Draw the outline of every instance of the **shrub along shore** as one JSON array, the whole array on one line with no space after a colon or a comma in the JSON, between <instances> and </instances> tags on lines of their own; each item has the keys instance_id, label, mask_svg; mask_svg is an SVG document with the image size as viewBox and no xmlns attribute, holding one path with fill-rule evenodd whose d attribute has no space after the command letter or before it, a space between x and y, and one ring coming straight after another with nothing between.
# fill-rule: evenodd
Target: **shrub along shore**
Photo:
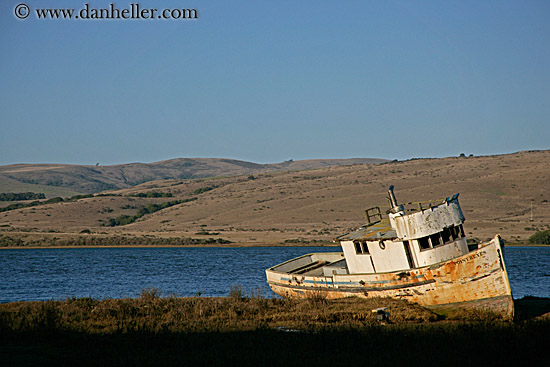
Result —
<instances>
[{"instance_id":1,"label":"shrub along shore","mask_svg":"<svg viewBox=\"0 0 550 367\"><path fill-rule=\"evenodd\" d=\"M182 364L207 365L226 363L304 365L338 365L352 363L379 366L400 363L444 364L454 366L481 362L494 364L515 362L542 361L541 353L550 338L550 299L527 298L516 301L516 321L505 321L489 311L458 311L443 317L415 304L389 298L328 300L318 297L303 300L269 299L258 296L245 296L240 288L234 287L226 298L189 297L160 297L157 290L144 290L139 298L97 300L89 298L76 298L59 301L0 303L0 365L24 365L33 364L72 365L76 363L86 365L118 364L125 365L178 365ZM388 320L379 321L372 310L383 307L389 314Z\"/></svg>"},{"instance_id":2,"label":"shrub along shore","mask_svg":"<svg viewBox=\"0 0 550 367\"><path fill-rule=\"evenodd\" d=\"M33 232L23 233L0 232L0 249L19 248L74 248L117 247L191 247L226 246L230 247L251 246L261 246L257 243L235 242L219 236L220 233L212 232L196 233L204 236L198 237L159 237L148 235L127 235L91 234L88 230L84 230L79 233L68 234L50 233L37 233ZM324 240L310 239L289 239L282 241L262 244L266 246L321 246L340 247L336 243ZM533 244L507 243L506 246L512 247L517 246L548 247L548 244Z\"/></svg>"},{"instance_id":3,"label":"shrub along shore","mask_svg":"<svg viewBox=\"0 0 550 367\"><path fill-rule=\"evenodd\" d=\"M0 248L49 248L88 247L155 247L172 246L176 247L193 246L220 245L227 245L233 242L219 237L200 238L182 237L155 237L133 236L102 236L74 235L67 238L63 238L55 236L39 237L36 239L23 238L20 236L6 235L0 234Z\"/></svg>"}]
</instances>

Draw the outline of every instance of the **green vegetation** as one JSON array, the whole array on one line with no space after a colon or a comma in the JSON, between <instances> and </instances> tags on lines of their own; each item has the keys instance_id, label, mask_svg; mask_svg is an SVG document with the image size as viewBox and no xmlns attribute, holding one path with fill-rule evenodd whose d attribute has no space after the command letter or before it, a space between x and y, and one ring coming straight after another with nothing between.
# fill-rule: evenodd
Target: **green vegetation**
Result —
<instances>
[{"instance_id":1,"label":"green vegetation","mask_svg":"<svg viewBox=\"0 0 550 367\"><path fill-rule=\"evenodd\" d=\"M196 198L189 198L191 199L177 200L171 201L158 204L149 204L139 209L137 214L132 216L128 215L122 215L115 218L109 218L109 222L104 226L120 226L129 224L134 222L145 215L154 213L172 206L191 201L198 199Z\"/></svg>"},{"instance_id":2,"label":"green vegetation","mask_svg":"<svg viewBox=\"0 0 550 367\"><path fill-rule=\"evenodd\" d=\"M32 240L24 238L0 234L0 247L58 247L75 246L79 247L114 246L136 247L143 246L178 246L201 245L214 245L229 244L233 242L222 238L200 238L178 237L137 237L115 236L104 237L102 236L79 236L75 238L67 238L63 239L58 237L43 238ZM85 229L80 232L82 234L91 234L90 229Z\"/></svg>"},{"instance_id":3,"label":"green vegetation","mask_svg":"<svg viewBox=\"0 0 550 367\"><path fill-rule=\"evenodd\" d=\"M257 296L246 296L240 287L232 287L228 298L176 297L162 298L156 289L144 290L139 298L97 300L90 298L74 298L61 301L0 303L0 365L61 365L114 365L265 365L284 360L284 365L310 365L320 366L353 365L359 366L426 365L462 366L471 364L498 365L545 365L547 342L550 338L550 318L541 317L515 323L499 321L493 314L480 311L468 314L464 317L442 319L418 305L391 299L346 299L331 302L317 296L306 300L268 299ZM386 307L390 314L389 323L380 324L371 309Z\"/></svg>"},{"instance_id":4,"label":"green vegetation","mask_svg":"<svg viewBox=\"0 0 550 367\"><path fill-rule=\"evenodd\" d=\"M530 244L550 244L550 230L546 230L544 231L538 231L529 237L528 242Z\"/></svg>"},{"instance_id":5,"label":"green vegetation","mask_svg":"<svg viewBox=\"0 0 550 367\"><path fill-rule=\"evenodd\" d=\"M69 198L55 197L44 201L40 201L36 200L29 203L16 203L0 208L0 212L4 212L18 209L25 208L33 207L42 205L53 204L63 202L71 202L79 200L85 198L94 197L94 194L79 194Z\"/></svg>"},{"instance_id":6,"label":"green vegetation","mask_svg":"<svg viewBox=\"0 0 550 367\"><path fill-rule=\"evenodd\" d=\"M50 199L49 199L42 203L43 204L53 204L61 202L62 202L65 200L61 197L55 197Z\"/></svg>"},{"instance_id":7,"label":"green vegetation","mask_svg":"<svg viewBox=\"0 0 550 367\"><path fill-rule=\"evenodd\" d=\"M81 199L94 197L94 194L78 194L80 195L75 195L68 198L63 201L73 202L71 201L77 201Z\"/></svg>"},{"instance_id":8,"label":"green vegetation","mask_svg":"<svg viewBox=\"0 0 550 367\"><path fill-rule=\"evenodd\" d=\"M26 245L26 243L23 239L19 238L16 238L0 234L0 247L21 247Z\"/></svg>"},{"instance_id":9,"label":"green vegetation","mask_svg":"<svg viewBox=\"0 0 550 367\"><path fill-rule=\"evenodd\" d=\"M23 193L0 193L0 201L13 201L34 200L44 199L46 198L44 194L44 193L25 192Z\"/></svg>"},{"instance_id":10,"label":"green vegetation","mask_svg":"<svg viewBox=\"0 0 550 367\"><path fill-rule=\"evenodd\" d=\"M43 193L47 197L53 197L57 196L68 197L83 193L68 188L44 185L42 184L34 184L21 182L13 179L10 179L0 174L0 186L3 192L9 193L10 192L15 193L28 192Z\"/></svg>"},{"instance_id":11,"label":"green vegetation","mask_svg":"<svg viewBox=\"0 0 550 367\"><path fill-rule=\"evenodd\" d=\"M330 241L324 240L311 239L298 238L294 239L286 239L283 243L290 244L314 244L318 245L323 244L333 245L335 244Z\"/></svg>"},{"instance_id":12,"label":"green vegetation","mask_svg":"<svg viewBox=\"0 0 550 367\"><path fill-rule=\"evenodd\" d=\"M216 186L208 186L206 187L200 188L193 191L193 194L196 195L213 190L214 189L218 187Z\"/></svg>"},{"instance_id":13,"label":"green vegetation","mask_svg":"<svg viewBox=\"0 0 550 367\"><path fill-rule=\"evenodd\" d=\"M31 207L41 205L44 203L39 201L38 201L34 201L30 203L15 203L4 207L0 207L0 212L4 212L18 209L23 208Z\"/></svg>"}]
</instances>

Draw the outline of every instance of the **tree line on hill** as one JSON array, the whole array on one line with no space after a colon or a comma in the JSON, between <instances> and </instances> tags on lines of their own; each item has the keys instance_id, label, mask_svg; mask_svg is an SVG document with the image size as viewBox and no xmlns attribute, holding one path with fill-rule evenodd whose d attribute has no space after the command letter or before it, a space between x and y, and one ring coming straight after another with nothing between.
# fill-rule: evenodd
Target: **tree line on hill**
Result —
<instances>
[{"instance_id":1,"label":"tree line on hill","mask_svg":"<svg viewBox=\"0 0 550 367\"><path fill-rule=\"evenodd\" d=\"M17 201L32 200L36 200L45 199L46 198L44 194L44 193L25 192L23 193L0 193L0 201Z\"/></svg>"},{"instance_id":2,"label":"tree line on hill","mask_svg":"<svg viewBox=\"0 0 550 367\"><path fill-rule=\"evenodd\" d=\"M162 210L172 206L192 201L197 200L196 196L188 199L170 201L159 204L154 204L152 203L140 208L136 215L122 215L115 218L109 218L108 222L103 226L107 226L111 227L125 225L135 222L138 219L146 215L147 214L151 214L160 210Z\"/></svg>"}]
</instances>

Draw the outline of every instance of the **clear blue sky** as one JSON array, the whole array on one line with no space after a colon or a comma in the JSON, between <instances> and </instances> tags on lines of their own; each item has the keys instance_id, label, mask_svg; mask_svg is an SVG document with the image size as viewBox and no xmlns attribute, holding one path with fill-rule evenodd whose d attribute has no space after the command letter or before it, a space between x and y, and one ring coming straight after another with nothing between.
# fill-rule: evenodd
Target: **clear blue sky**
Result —
<instances>
[{"instance_id":1,"label":"clear blue sky","mask_svg":"<svg viewBox=\"0 0 550 367\"><path fill-rule=\"evenodd\" d=\"M110 1L1 0L0 7L0 164L39 163L111 164L156 161L180 157L228 157L267 164L292 159L370 157L394 159L455 156L461 153L481 155L550 148L550 1L212 1L139 1L113 1L121 10L132 2L153 8L197 8L200 19L192 20L37 20L33 13L24 21L14 17L15 5L24 2L32 8L62 6L79 9L88 1L92 7L107 7Z\"/></svg>"}]
</instances>

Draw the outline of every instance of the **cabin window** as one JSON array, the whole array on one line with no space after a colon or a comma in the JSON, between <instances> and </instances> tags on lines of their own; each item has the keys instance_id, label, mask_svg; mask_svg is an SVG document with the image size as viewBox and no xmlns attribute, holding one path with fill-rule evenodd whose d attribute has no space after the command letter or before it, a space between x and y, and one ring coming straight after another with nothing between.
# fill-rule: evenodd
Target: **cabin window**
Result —
<instances>
[{"instance_id":1,"label":"cabin window","mask_svg":"<svg viewBox=\"0 0 550 367\"><path fill-rule=\"evenodd\" d=\"M421 250L430 248L430 244L428 238L429 237L423 237L418 239L418 242Z\"/></svg>"},{"instance_id":2,"label":"cabin window","mask_svg":"<svg viewBox=\"0 0 550 367\"><path fill-rule=\"evenodd\" d=\"M451 236L453 239L453 241L457 239L458 237L458 228L454 226L450 228L451 232Z\"/></svg>"},{"instance_id":3,"label":"cabin window","mask_svg":"<svg viewBox=\"0 0 550 367\"><path fill-rule=\"evenodd\" d=\"M455 226L451 227L451 232L453 240L454 240L465 237L463 230L462 225L458 225L460 226Z\"/></svg>"},{"instance_id":4,"label":"cabin window","mask_svg":"<svg viewBox=\"0 0 550 367\"><path fill-rule=\"evenodd\" d=\"M352 243L354 243L356 254L360 254L362 253L361 244L359 241L355 241Z\"/></svg>"},{"instance_id":5,"label":"cabin window","mask_svg":"<svg viewBox=\"0 0 550 367\"><path fill-rule=\"evenodd\" d=\"M367 244L368 243L364 241L362 242L358 241L354 241L354 245L356 253L357 254L365 254L369 255L370 253Z\"/></svg>"},{"instance_id":6,"label":"cabin window","mask_svg":"<svg viewBox=\"0 0 550 367\"><path fill-rule=\"evenodd\" d=\"M449 228L444 228L442 232L441 231L441 236L444 244L450 242L451 238L451 232Z\"/></svg>"},{"instance_id":7,"label":"cabin window","mask_svg":"<svg viewBox=\"0 0 550 367\"><path fill-rule=\"evenodd\" d=\"M460 226L453 226L449 228L444 228L442 232L436 233L429 236L424 237L417 239L421 250L432 248L452 242L460 238L465 237L463 226L459 225Z\"/></svg>"},{"instance_id":8,"label":"cabin window","mask_svg":"<svg viewBox=\"0 0 550 367\"><path fill-rule=\"evenodd\" d=\"M461 238L465 237L465 236L462 224L460 226L459 224L460 236Z\"/></svg>"},{"instance_id":9,"label":"cabin window","mask_svg":"<svg viewBox=\"0 0 550 367\"><path fill-rule=\"evenodd\" d=\"M443 244L441 241L441 237L439 233L437 233L429 236L432 247L434 247L439 246Z\"/></svg>"}]
</instances>

